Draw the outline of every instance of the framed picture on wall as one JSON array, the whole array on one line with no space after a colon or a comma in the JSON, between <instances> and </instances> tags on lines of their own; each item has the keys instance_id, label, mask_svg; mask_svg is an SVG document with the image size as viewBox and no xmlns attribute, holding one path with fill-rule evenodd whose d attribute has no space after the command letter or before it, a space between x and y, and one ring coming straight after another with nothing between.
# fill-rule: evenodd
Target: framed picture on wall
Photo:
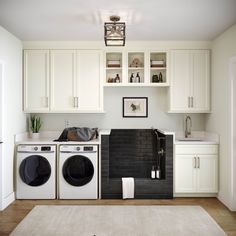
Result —
<instances>
[{"instance_id":1,"label":"framed picture on wall","mask_svg":"<svg viewBox=\"0 0 236 236\"><path fill-rule=\"evenodd\" d=\"M123 97L123 117L128 118L143 118L148 117L148 98L146 97Z\"/></svg>"}]
</instances>

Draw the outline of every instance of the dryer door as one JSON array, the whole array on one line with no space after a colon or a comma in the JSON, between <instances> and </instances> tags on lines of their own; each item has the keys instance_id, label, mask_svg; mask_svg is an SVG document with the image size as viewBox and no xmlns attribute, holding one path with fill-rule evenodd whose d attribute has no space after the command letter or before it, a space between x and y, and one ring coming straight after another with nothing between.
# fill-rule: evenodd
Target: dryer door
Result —
<instances>
[{"instance_id":1,"label":"dryer door","mask_svg":"<svg viewBox=\"0 0 236 236\"><path fill-rule=\"evenodd\" d=\"M51 168L50 164L47 159L42 156L38 155L31 155L26 158L21 162L19 170L20 178L21 176L22 181L28 185L33 186L40 186L46 183L50 177L51 173Z\"/></svg>"},{"instance_id":2,"label":"dryer door","mask_svg":"<svg viewBox=\"0 0 236 236\"><path fill-rule=\"evenodd\" d=\"M93 177L94 173L94 167L92 163L89 158L86 157L81 155L76 155L69 157L64 163L62 170L62 173L64 178L70 185L77 186L81 186L85 185L90 182Z\"/></svg>"}]
</instances>

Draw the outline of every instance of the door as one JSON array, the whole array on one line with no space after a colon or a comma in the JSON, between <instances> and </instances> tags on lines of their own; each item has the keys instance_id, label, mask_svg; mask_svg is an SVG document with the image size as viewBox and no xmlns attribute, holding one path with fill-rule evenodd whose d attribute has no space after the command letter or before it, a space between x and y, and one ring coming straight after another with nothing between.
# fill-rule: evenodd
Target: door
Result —
<instances>
[{"instance_id":1,"label":"door","mask_svg":"<svg viewBox=\"0 0 236 236\"><path fill-rule=\"evenodd\" d=\"M31 112L49 111L49 100L48 102L49 96L49 50L24 50L24 111Z\"/></svg>"},{"instance_id":2,"label":"door","mask_svg":"<svg viewBox=\"0 0 236 236\"><path fill-rule=\"evenodd\" d=\"M191 52L192 58L192 68L191 93L192 99L191 104L192 102L192 107L191 109L199 111L209 111L210 109L210 97L209 93L210 93L209 64L209 51L205 50L195 50Z\"/></svg>"},{"instance_id":3,"label":"door","mask_svg":"<svg viewBox=\"0 0 236 236\"><path fill-rule=\"evenodd\" d=\"M206 192L209 193L214 193L218 192L218 188L217 184L218 180L218 174L217 176L218 171L218 167L217 162L218 164L217 158L218 160L217 155L197 155L198 162L197 167L197 192L202 193Z\"/></svg>"},{"instance_id":4,"label":"door","mask_svg":"<svg viewBox=\"0 0 236 236\"><path fill-rule=\"evenodd\" d=\"M193 156L194 155L176 155L175 168L175 193L189 193L196 192L196 172L194 166L195 168L195 160Z\"/></svg>"},{"instance_id":5,"label":"door","mask_svg":"<svg viewBox=\"0 0 236 236\"><path fill-rule=\"evenodd\" d=\"M27 185L35 187L40 186L46 183L50 177L51 175L51 168L50 164L47 159L42 156L38 155L31 155L23 160L20 165L19 169L19 173L22 181Z\"/></svg>"},{"instance_id":6,"label":"door","mask_svg":"<svg viewBox=\"0 0 236 236\"><path fill-rule=\"evenodd\" d=\"M51 110L59 112L67 112L73 111L78 109L76 101L75 91L76 91L76 50L51 50Z\"/></svg>"},{"instance_id":7,"label":"door","mask_svg":"<svg viewBox=\"0 0 236 236\"><path fill-rule=\"evenodd\" d=\"M67 183L73 186L77 186L77 187L86 185L87 184L91 181L94 175L94 169L93 164L90 160L90 159L82 155L76 155L69 157L64 163L62 168L62 172L63 176Z\"/></svg>"},{"instance_id":8,"label":"door","mask_svg":"<svg viewBox=\"0 0 236 236\"><path fill-rule=\"evenodd\" d=\"M84 111L93 111L102 110L102 106L101 95L102 97L101 83L102 75L101 77L102 67L101 63L102 61L102 55L101 51L92 50L88 50L82 51L77 51L77 94L78 104L79 110Z\"/></svg>"},{"instance_id":9,"label":"door","mask_svg":"<svg viewBox=\"0 0 236 236\"><path fill-rule=\"evenodd\" d=\"M190 54L188 50L175 50L171 52L171 86L170 90L171 94L170 106L172 111L187 111L190 105L190 75L191 77L190 70Z\"/></svg>"}]
</instances>

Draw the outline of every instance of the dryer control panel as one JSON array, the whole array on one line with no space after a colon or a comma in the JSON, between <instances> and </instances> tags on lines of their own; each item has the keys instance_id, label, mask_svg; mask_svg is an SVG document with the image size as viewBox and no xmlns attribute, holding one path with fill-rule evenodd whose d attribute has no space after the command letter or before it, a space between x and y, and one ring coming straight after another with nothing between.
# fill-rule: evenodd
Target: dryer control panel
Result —
<instances>
[{"instance_id":1,"label":"dryer control panel","mask_svg":"<svg viewBox=\"0 0 236 236\"><path fill-rule=\"evenodd\" d=\"M61 145L60 148L60 152L65 153L93 153L98 151L98 146L96 145Z\"/></svg>"}]
</instances>

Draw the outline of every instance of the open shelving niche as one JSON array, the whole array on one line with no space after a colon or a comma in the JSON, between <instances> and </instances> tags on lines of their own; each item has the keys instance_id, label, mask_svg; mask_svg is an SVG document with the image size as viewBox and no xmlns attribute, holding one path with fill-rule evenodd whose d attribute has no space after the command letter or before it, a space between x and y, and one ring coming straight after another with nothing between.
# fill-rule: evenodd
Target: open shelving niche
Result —
<instances>
[{"instance_id":1,"label":"open shelving niche","mask_svg":"<svg viewBox=\"0 0 236 236\"><path fill-rule=\"evenodd\" d=\"M122 51L118 52L105 52L105 60L106 70L105 74L106 76L104 86L107 87L169 87L168 75L167 71L168 67L167 52L165 51L151 51L147 52L143 51L137 51L127 52L126 54ZM135 78L138 72L140 76L140 82L131 82L130 79L132 72ZM158 79L160 78L160 74L161 72L162 82L153 82L153 75L157 75ZM110 81L115 78L118 73L120 78L120 82ZM119 60L119 64L113 66L108 63L112 61L114 62Z\"/></svg>"},{"instance_id":2,"label":"open shelving niche","mask_svg":"<svg viewBox=\"0 0 236 236\"><path fill-rule=\"evenodd\" d=\"M122 71L123 65L123 56L122 52L108 52L107 51L105 59L106 58L105 64L106 66L106 84L121 84L123 81L123 69ZM120 79L119 82L115 82L116 75L118 75ZM112 79L112 83L111 81Z\"/></svg>"}]
</instances>

